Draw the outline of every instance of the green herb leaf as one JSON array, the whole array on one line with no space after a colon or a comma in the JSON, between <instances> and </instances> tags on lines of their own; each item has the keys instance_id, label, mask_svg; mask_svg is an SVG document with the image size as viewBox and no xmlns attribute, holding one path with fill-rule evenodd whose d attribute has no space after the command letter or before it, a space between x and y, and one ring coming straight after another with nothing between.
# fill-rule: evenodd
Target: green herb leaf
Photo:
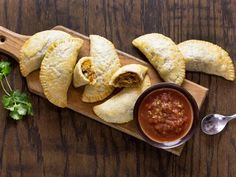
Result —
<instances>
[{"instance_id":1,"label":"green herb leaf","mask_svg":"<svg viewBox=\"0 0 236 177\"><path fill-rule=\"evenodd\" d=\"M6 61L0 61L0 79L1 81L4 77L5 75L5 77L9 74L11 70L10 66L10 62Z\"/></svg>"},{"instance_id":2,"label":"green herb leaf","mask_svg":"<svg viewBox=\"0 0 236 177\"><path fill-rule=\"evenodd\" d=\"M5 107L11 107L11 105L12 105L14 100L12 99L13 98L6 95L4 95L2 99L3 105Z\"/></svg>"},{"instance_id":3,"label":"green herb leaf","mask_svg":"<svg viewBox=\"0 0 236 177\"><path fill-rule=\"evenodd\" d=\"M28 115L33 115L32 106L32 105L29 98L25 93L21 93L20 91L16 90L17 91L12 91L9 96L7 95L4 96L2 100L3 106L6 109L10 111L10 117L11 117L16 120L18 120L22 119L23 116Z\"/></svg>"},{"instance_id":4,"label":"green herb leaf","mask_svg":"<svg viewBox=\"0 0 236 177\"><path fill-rule=\"evenodd\" d=\"M9 112L11 113L9 114L11 118L15 119L13 120L18 120L22 119L23 115L19 115L16 111L11 111L13 112Z\"/></svg>"},{"instance_id":5,"label":"green herb leaf","mask_svg":"<svg viewBox=\"0 0 236 177\"><path fill-rule=\"evenodd\" d=\"M17 90L13 91L6 77L10 73L11 69L10 66L10 62L6 61L0 61L0 83L2 88L6 95L4 95L2 99L3 107L8 110L10 111L10 117L16 120L19 120L23 118L23 116L29 115L33 115L32 105L29 98L25 93L21 93L21 92ZM6 83L8 87L9 93L7 90L4 85L3 79L5 79Z\"/></svg>"}]
</instances>

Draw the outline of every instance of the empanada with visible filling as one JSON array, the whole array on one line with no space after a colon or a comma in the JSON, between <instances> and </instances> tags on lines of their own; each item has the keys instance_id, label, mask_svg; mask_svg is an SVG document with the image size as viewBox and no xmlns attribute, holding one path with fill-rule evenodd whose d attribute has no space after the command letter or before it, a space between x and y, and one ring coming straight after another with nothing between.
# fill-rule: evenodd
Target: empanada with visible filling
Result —
<instances>
[{"instance_id":1,"label":"empanada with visible filling","mask_svg":"<svg viewBox=\"0 0 236 177\"><path fill-rule=\"evenodd\" d=\"M169 38L161 34L155 33L151 33L149 34L143 35L137 38L132 41L132 44L136 47L147 57L150 62L158 72L160 76L164 81L171 82L176 84L181 85L185 77L185 62L183 56L179 50L176 44Z\"/></svg>"},{"instance_id":2,"label":"empanada with visible filling","mask_svg":"<svg viewBox=\"0 0 236 177\"><path fill-rule=\"evenodd\" d=\"M96 35L90 35L90 55L92 58L92 62L93 62L96 74L96 83L93 85L86 85L82 96L82 101L87 102L96 102L104 99L110 95L113 91L114 87L109 85L109 82L112 76L120 67L120 61L114 46L110 41L100 36Z\"/></svg>"},{"instance_id":3,"label":"empanada with visible filling","mask_svg":"<svg viewBox=\"0 0 236 177\"><path fill-rule=\"evenodd\" d=\"M92 62L92 57L82 57L77 63L74 70L73 77L73 83L74 87L78 87L89 84L92 85L96 83L96 76L95 69Z\"/></svg>"},{"instance_id":4,"label":"empanada with visible filling","mask_svg":"<svg viewBox=\"0 0 236 177\"><path fill-rule=\"evenodd\" d=\"M94 107L93 109L96 115L102 119L107 122L114 123L125 123L130 121L133 120L133 111L135 103L138 98L142 92L148 88L151 84L150 79L148 75L146 75L145 78L142 83L139 87L133 87L125 88L115 95L103 103Z\"/></svg>"},{"instance_id":5,"label":"empanada with visible filling","mask_svg":"<svg viewBox=\"0 0 236 177\"><path fill-rule=\"evenodd\" d=\"M70 38L71 36L67 33L62 31L54 30L49 30L45 31L39 32L30 37L23 45L21 49L21 54L19 61L20 66L20 70L23 76L25 77L30 73L35 70L39 69L43 58L49 46L54 42L61 39Z\"/></svg>"},{"instance_id":6,"label":"empanada with visible filling","mask_svg":"<svg viewBox=\"0 0 236 177\"><path fill-rule=\"evenodd\" d=\"M74 67L76 63L79 51L83 44L83 40L76 38L69 38L54 42L48 49L42 62L40 73L40 79L43 90L45 95L50 102L60 107L67 107L67 92L69 87L71 83L73 71Z\"/></svg>"},{"instance_id":7,"label":"empanada with visible filling","mask_svg":"<svg viewBox=\"0 0 236 177\"><path fill-rule=\"evenodd\" d=\"M212 43L204 41L198 40L187 40L177 45L184 56L184 58L186 61L186 69L190 71L197 71L220 76L224 77L225 79L233 81L235 78L235 73L234 66L232 60L226 51L220 47Z\"/></svg>"},{"instance_id":8,"label":"empanada with visible filling","mask_svg":"<svg viewBox=\"0 0 236 177\"><path fill-rule=\"evenodd\" d=\"M111 85L115 87L135 87L139 86L142 82L147 72L148 68L142 65L138 64L127 64L129 65L125 65L117 70L114 74L111 79L110 84Z\"/></svg>"}]
</instances>

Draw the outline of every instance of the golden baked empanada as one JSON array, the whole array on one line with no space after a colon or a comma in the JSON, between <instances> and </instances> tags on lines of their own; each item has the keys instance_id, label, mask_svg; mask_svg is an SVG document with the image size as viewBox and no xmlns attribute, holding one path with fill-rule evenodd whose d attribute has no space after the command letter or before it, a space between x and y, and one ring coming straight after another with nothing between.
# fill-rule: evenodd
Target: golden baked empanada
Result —
<instances>
[{"instance_id":1,"label":"golden baked empanada","mask_svg":"<svg viewBox=\"0 0 236 177\"><path fill-rule=\"evenodd\" d=\"M82 96L82 101L87 102L96 102L104 99L110 95L113 91L114 87L109 85L109 82L112 76L120 67L120 61L116 52L114 45L108 40L100 36L96 35L90 35L90 55L92 58L92 62L93 62L96 74L96 83L93 85L86 85L84 92Z\"/></svg>"},{"instance_id":2,"label":"golden baked empanada","mask_svg":"<svg viewBox=\"0 0 236 177\"><path fill-rule=\"evenodd\" d=\"M117 70L114 74L111 79L110 84L111 85L115 87L135 87L139 86L142 82L147 72L148 68L142 65L138 64L127 64L129 65L125 65Z\"/></svg>"},{"instance_id":3,"label":"golden baked empanada","mask_svg":"<svg viewBox=\"0 0 236 177\"><path fill-rule=\"evenodd\" d=\"M132 44L136 47L147 57L150 62L158 72L161 77L164 81L176 83L175 84L181 85L185 77L185 64L183 56L179 50L176 44L169 38L161 34L155 33L151 33L149 34L143 35L137 38L132 41Z\"/></svg>"},{"instance_id":4,"label":"golden baked empanada","mask_svg":"<svg viewBox=\"0 0 236 177\"><path fill-rule=\"evenodd\" d=\"M49 30L45 31L39 32L30 37L23 45L21 49L21 56L19 60L21 74L25 77L31 72L40 68L41 62L50 44L51 44L56 41L62 39L68 38L72 37L69 34L62 31L54 30Z\"/></svg>"},{"instance_id":5,"label":"golden baked empanada","mask_svg":"<svg viewBox=\"0 0 236 177\"><path fill-rule=\"evenodd\" d=\"M43 89L45 95L50 102L60 107L67 107L67 92L69 87L71 83L73 71L74 67L76 63L79 50L83 44L83 40L76 38L68 38L63 40L57 41L50 45L48 49L42 62L40 73L40 79Z\"/></svg>"},{"instance_id":6,"label":"golden baked empanada","mask_svg":"<svg viewBox=\"0 0 236 177\"><path fill-rule=\"evenodd\" d=\"M226 51L220 47L212 43L204 41L198 40L187 40L177 45L184 56L184 57L186 61L186 69L190 71L198 71L210 74L212 74L224 77L225 79L233 81L235 78L235 73L234 66L232 60Z\"/></svg>"},{"instance_id":7,"label":"golden baked empanada","mask_svg":"<svg viewBox=\"0 0 236 177\"><path fill-rule=\"evenodd\" d=\"M102 119L107 122L114 123L125 123L130 121L133 120L133 111L135 103L138 98L142 92L148 88L151 84L150 79L148 75L146 75L145 78L142 83L139 87L133 87L125 88L122 90L117 94L109 99L103 103L94 107L93 109L96 115Z\"/></svg>"},{"instance_id":8,"label":"golden baked empanada","mask_svg":"<svg viewBox=\"0 0 236 177\"><path fill-rule=\"evenodd\" d=\"M90 84L92 85L96 83L96 76L95 69L92 62L92 57L82 57L77 63L74 70L73 77L73 83L74 87L79 87L85 85Z\"/></svg>"}]
</instances>

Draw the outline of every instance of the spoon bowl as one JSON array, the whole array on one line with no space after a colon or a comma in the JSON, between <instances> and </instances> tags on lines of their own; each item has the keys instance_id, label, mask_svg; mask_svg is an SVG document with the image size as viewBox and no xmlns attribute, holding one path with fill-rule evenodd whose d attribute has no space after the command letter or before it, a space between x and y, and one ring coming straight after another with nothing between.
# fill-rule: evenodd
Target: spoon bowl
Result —
<instances>
[{"instance_id":1,"label":"spoon bowl","mask_svg":"<svg viewBox=\"0 0 236 177\"><path fill-rule=\"evenodd\" d=\"M235 118L236 118L236 114L231 116L226 116L218 114L209 114L202 119L201 124L201 128L204 133L208 135L214 135L220 133L225 127L229 121Z\"/></svg>"}]
</instances>

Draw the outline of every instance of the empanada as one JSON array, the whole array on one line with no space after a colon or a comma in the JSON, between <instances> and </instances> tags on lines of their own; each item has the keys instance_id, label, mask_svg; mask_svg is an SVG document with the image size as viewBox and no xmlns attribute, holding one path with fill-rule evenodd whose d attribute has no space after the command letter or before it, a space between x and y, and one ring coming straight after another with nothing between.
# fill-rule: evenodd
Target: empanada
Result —
<instances>
[{"instance_id":1,"label":"empanada","mask_svg":"<svg viewBox=\"0 0 236 177\"><path fill-rule=\"evenodd\" d=\"M198 71L210 74L212 74L224 77L225 79L233 81L235 78L235 73L234 66L232 60L226 51L220 47L212 43L204 41L198 40L187 40L177 45L184 56L184 57L186 61L186 69L190 71Z\"/></svg>"},{"instance_id":2,"label":"empanada","mask_svg":"<svg viewBox=\"0 0 236 177\"><path fill-rule=\"evenodd\" d=\"M142 82L147 72L148 68L142 65L138 64L128 64L118 69L114 74L111 79L110 84L111 85L115 87L135 87L139 86Z\"/></svg>"},{"instance_id":3,"label":"empanada","mask_svg":"<svg viewBox=\"0 0 236 177\"><path fill-rule=\"evenodd\" d=\"M120 67L120 61L115 49L114 45L108 40L100 36L96 35L90 35L90 55L92 58L92 62L93 62L96 74L96 83L93 85L86 85L82 97L82 101L87 102L96 102L104 99L110 95L113 91L114 87L109 85L109 82L112 76Z\"/></svg>"},{"instance_id":4,"label":"empanada","mask_svg":"<svg viewBox=\"0 0 236 177\"><path fill-rule=\"evenodd\" d=\"M96 83L96 76L95 69L92 62L92 57L82 57L78 62L75 67L73 75L73 83L74 87L79 87L85 85L90 84L92 85Z\"/></svg>"},{"instance_id":5,"label":"empanada","mask_svg":"<svg viewBox=\"0 0 236 177\"><path fill-rule=\"evenodd\" d=\"M67 107L67 92L69 87L71 83L73 71L74 67L76 63L79 50L83 44L83 40L76 38L68 38L63 40L57 41L50 45L48 49L42 62L40 73L40 79L43 89L45 95L50 102L60 107Z\"/></svg>"},{"instance_id":6,"label":"empanada","mask_svg":"<svg viewBox=\"0 0 236 177\"><path fill-rule=\"evenodd\" d=\"M179 50L176 44L169 38L161 34L155 33L151 33L149 34L143 35L139 37L132 41L132 44L136 47L147 57L150 62L158 72L160 76L163 80L168 82L172 82L176 84L181 85L185 77L185 62L183 56Z\"/></svg>"},{"instance_id":7,"label":"empanada","mask_svg":"<svg viewBox=\"0 0 236 177\"><path fill-rule=\"evenodd\" d=\"M69 34L62 31L54 30L49 30L45 31L39 32L30 37L23 45L21 49L21 55L19 61L20 66L20 70L23 76L25 77L30 73L35 70L39 69L43 58L50 44L51 44L56 41L62 39L68 38L72 37Z\"/></svg>"},{"instance_id":8,"label":"empanada","mask_svg":"<svg viewBox=\"0 0 236 177\"><path fill-rule=\"evenodd\" d=\"M133 120L133 111L135 103L138 98L142 92L148 88L151 84L150 79L148 75L146 75L144 80L140 86L131 88L132 87L126 88L122 90L117 94L103 103L94 107L93 109L96 115L102 119L107 122L114 123L125 123L130 121Z\"/></svg>"}]
</instances>

